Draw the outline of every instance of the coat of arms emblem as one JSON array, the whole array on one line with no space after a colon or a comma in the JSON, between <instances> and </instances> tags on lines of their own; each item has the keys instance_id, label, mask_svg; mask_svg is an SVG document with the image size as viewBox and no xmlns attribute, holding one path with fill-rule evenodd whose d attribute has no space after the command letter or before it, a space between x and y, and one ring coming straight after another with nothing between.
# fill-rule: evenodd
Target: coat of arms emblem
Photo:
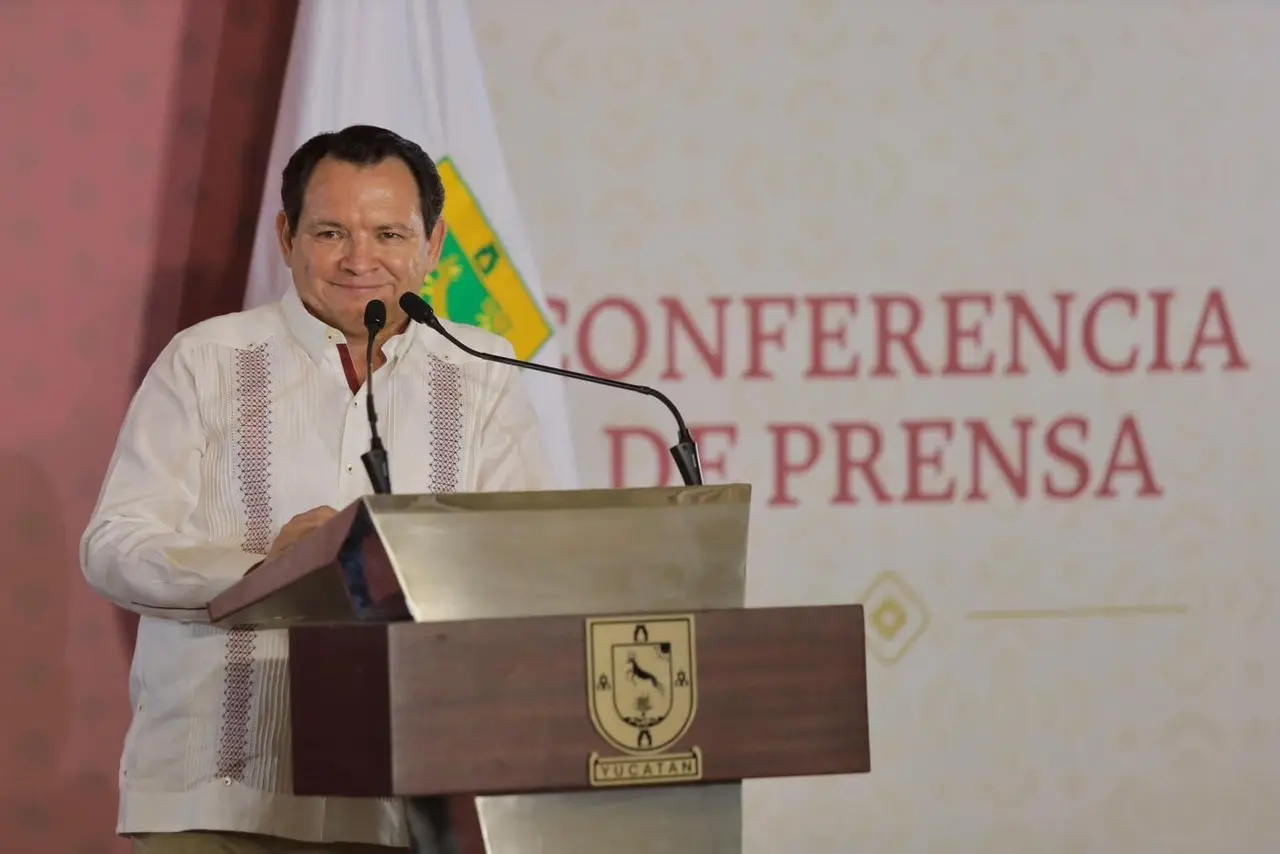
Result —
<instances>
[{"instance_id":1,"label":"coat of arms emblem","mask_svg":"<svg viewBox=\"0 0 1280 854\"><path fill-rule=\"evenodd\" d=\"M592 786L622 786L701 779L701 753L697 746L682 752L669 752L688 731L696 715L697 691L694 620L691 614L590 618L586 622L588 694L591 720L599 736L623 755L607 757L592 752L590 759L590 781Z\"/></svg>"}]
</instances>

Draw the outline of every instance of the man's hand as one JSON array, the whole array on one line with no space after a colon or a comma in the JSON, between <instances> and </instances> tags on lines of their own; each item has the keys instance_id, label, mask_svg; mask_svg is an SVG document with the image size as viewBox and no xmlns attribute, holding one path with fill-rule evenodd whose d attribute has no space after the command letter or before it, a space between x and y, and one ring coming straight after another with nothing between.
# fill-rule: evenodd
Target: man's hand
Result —
<instances>
[{"instance_id":1,"label":"man's hand","mask_svg":"<svg viewBox=\"0 0 1280 854\"><path fill-rule=\"evenodd\" d=\"M268 558L275 557L286 550L302 537L317 528L336 515L338 511L328 506L320 506L297 515L287 522L283 527L267 553Z\"/></svg>"}]
</instances>

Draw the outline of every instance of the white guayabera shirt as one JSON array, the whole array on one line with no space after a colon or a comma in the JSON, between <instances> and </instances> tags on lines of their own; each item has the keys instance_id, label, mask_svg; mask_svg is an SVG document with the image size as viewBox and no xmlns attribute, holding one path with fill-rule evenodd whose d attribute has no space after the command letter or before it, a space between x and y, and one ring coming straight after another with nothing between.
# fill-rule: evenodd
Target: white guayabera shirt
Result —
<instances>
[{"instance_id":1,"label":"white guayabera shirt","mask_svg":"<svg viewBox=\"0 0 1280 854\"><path fill-rule=\"evenodd\" d=\"M308 313L292 288L281 302L209 320L178 334L150 368L127 413L98 503L81 543L81 565L90 585L113 602L142 615L129 684L134 711L121 766L119 833L170 832L193 829L251 832L315 842L359 842L406 846L407 834L402 808L395 801L301 797L291 795L285 631L220 630L208 624L204 606L257 563L288 519L319 504L340 508L372 491L360 459L370 441L364 391L354 392L349 358L343 336ZM380 431L389 453L393 486L398 493L551 489L551 470L539 441L538 425L518 370L470 357L430 330L413 323L383 347L388 362L373 377ZM508 341L470 326L451 325L451 331L477 350L512 355Z\"/></svg>"}]
</instances>

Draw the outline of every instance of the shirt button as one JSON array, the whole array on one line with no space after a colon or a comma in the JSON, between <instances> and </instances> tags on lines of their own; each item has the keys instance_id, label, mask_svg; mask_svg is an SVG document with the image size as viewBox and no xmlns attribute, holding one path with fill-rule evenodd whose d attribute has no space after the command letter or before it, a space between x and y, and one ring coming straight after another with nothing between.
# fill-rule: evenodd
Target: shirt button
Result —
<instances>
[{"instance_id":1,"label":"shirt button","mask_svg":"<svg viewBox=\"0 0 1280 854\"><path fill-rule=\"evenodd\" d=\"M230 777L224 777L222 781L224 786L231 786L233 781Z\"/></svg>"},{"instance_id":2,"label":"shirt button","mask_svg":"<svg viewBox=\"0 0 1280 854\"><path fill-rule=\"evenodd\" d=\"M349 464L346 467L346 471L351 472L353 469L353 465Z\"/></svg>"}]
</instances>

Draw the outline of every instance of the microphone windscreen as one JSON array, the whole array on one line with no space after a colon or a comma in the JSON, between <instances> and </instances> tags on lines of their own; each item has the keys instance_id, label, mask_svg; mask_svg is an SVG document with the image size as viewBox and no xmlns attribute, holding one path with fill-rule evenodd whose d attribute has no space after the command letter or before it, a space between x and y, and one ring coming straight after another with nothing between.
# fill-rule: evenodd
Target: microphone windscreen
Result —
<instances>
[{"instance_id":1,"label":"microphone windscreen","mask_svg":"<svg viewBox=\"0 0 1280 854\"><path fill-rule=\"evenodd\" d=\"M404 292L399 299L399 306L411 320L431 326L434 319L434 313L429 304L416 294L411 292Z\"/></svg>"},{"instance_id":2,"label":"microphone windscreen","mask_svg":"<svg viewBox=\"0 0 1280 854\"><path fill-rule=\"evenodd\" d=\"M387 313L385 304L380 299L373 299L367 303L364 314L364 323L366 330L370 331L375 333L383 329L386 323Z\"/></svg>"}]
</instances>

